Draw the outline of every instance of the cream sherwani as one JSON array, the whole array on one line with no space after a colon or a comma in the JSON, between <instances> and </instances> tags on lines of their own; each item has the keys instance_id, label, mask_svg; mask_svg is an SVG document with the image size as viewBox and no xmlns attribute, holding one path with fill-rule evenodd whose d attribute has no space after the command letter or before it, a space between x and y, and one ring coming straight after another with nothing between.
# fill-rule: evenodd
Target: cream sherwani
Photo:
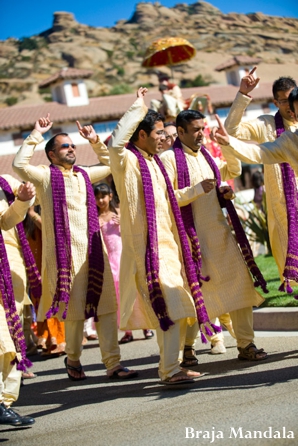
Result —
<instances>
[{"instance_id":1,"label":"cream sherwani","mask_svg":"<svg viewBox=\"0 0 298 446\"><path fill-rule=\"evenodd\" d=\"M147 223L143 189L138 160L134 154L125 148L125 145L148 110L139 98L120 121L109 143L109 148L111 169L120 199L121 215L121 235L123 244L120 271L120 290L121 326L128 329L155 328L159 326L158 320L151 306L146 280L145 259L147 232ZM158 236L160 282L170 318L174 320L189 318L194 322L196 316L193 301L189 291L185 274L181 261L181 254L177 239L176 227L173 221L164 178L154 159L138 148L145 160L151 175L154 194Z\"/></svg>"},{"instance_id":2,"label":"cream sherwani","mask_svg":"<svg viewBox=\"0 0 298 446\"><path fill-rule=\"evenodd\" d=\"M268 215L268 226L271 246L273 255L277 264L281 280L284 269L287 250L288 237L287 226L287 213L281 170L279 164L264 165L264 181L266 189L266 195ZM252 141L259 144L276 141L276 132L274 116L268 115L263 115L254 120L241 122L241 119L245 110L253 99L238 92L225 122L225 126L229 134L241 140ZM294 132L298 129L298 123L294 124L290 121L283 119L285 129ZM249 152L246 151L246 162L250 163L254 162L249 158ZM296 175L296 181L298 185L297 173Z\"/></svg>"},{"instance_id":3,"label":"cream sherwani","mask_svg":"<svg viewBox=\"0 0 298 446\"><path fill-rule=\"evenodd\" d=\"M23 202L17 199L9 206L5 195L2 189L0 189L0 226L4 240L11 270L16 304L18 314L22 315L23 306L27 298L26 289L27 277L24 263L15 226L22 221L25 217L29 207L33 204L34 200L27 201ZM0 403L4 402L5 406L10 406L12 402L17 400L19 392L21 373L11 366L11 362L14 358L16 354L15 347L10 335L6 319L2 298L0 293ZM17 195L17 190L21 183L9 175L3 175L10 185L15 195Z\"/></svg>"},{"instance_id":4,"label":"cream sherwani","mask_svg":"<svg viewBox=\"0 0 298 446\"><path fill-rule=\"evenodd\" d=\"M56 288L57 275L55 245L55 235L54 230L52 193L49 166L34 166L29 164L35 148L43 139L38 131L34 130L24 142L13 161L13 168L23 180L30 181L36 186L37 194L43 215L42 240L42 296L38 313L38 317L41 321L45 319L45 315L51 305ZM70 228L72 257L71 274L71 291L66 321L84 320L84 314L88 277L88 227L87 223L86 188L85 182L81 173L75 173L72 169L66 170L62 167L58 166L63 173ZM103 290L98 307L98 316L116 311L117 307L114 284L106 253L105 254L105 266ZM81 167L87 172L92 184L108 176L111 170L105 166L94 165L89 167ZM62 303L59 313L60 317L64 307Z\"/></svg>"},{"instance_id":5,"label":"cream sherwani","mask_svg":"<svg viewBox=\"0 0 298 446\"><path fill-rule=\"evenodd\" d=\"M249 272L242 255L224 215L218 201L215 188L206 195L200 184L204 179L214 178L214 173L200 150L195 152L183 145L189 171L191 187L178 190L177 171L174 150L167 150L161 157L175 190L175 194L180 207L191 203L196 231L200 242L202 257L202 276L210 276L210 282L203 282L202 291L209 316L213 318L222 314L249 307L260 305L263 301L262 297L256 292ZM216 162L220 171L222 180L226 181L239 175L241 171L241 163L234 158L232 162L228 163L216 158ZM193 193L197 187L197 194ZM201 187L201 193L198 192Z\"/></svg>"}]
</instances>

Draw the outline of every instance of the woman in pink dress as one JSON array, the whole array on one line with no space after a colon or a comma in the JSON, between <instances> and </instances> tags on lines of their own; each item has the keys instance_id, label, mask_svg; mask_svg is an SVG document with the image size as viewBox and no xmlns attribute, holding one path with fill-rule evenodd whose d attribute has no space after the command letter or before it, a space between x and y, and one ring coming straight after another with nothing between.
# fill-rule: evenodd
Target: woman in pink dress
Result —
<instances>
[{"instance_id":1,"label":"woman in pink dress","mask_svg":"<svg viewBox=\"0 0 298 446\"><path fill-rule=\"evenodd\" d=\"M94 186L94 192L99 215L99 222L104 243L106 248L111 269L114 281L118 306L118 327L120 322L120 312L119 277L120 261L122 248L122 244L120 232L120 216L119 209L116 209L113 200L113 194L109 185L105 183L100 183ZM121 344L133 341L132 331L126 331L124 335L119 342ZM152 338L154 335L151 330L145 329L143 332L146 339Z\"/></svg>"}]
</instances>

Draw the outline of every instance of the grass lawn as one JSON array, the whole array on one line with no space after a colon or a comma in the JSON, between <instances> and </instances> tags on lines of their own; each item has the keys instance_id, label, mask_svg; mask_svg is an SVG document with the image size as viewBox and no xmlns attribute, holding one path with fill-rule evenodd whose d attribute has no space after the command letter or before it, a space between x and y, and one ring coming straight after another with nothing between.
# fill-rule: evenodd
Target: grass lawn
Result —
<instances>
[{"instance_id":1,"label":"grass lawn","mask_svg":"<svg viewBox=\"0 0 298 446\"><path fill-rule=\"evenodd\" d=\"M256 288L265 299L265 301L260 307L298 307L298 301L293 296L298 294L298 287L293 288L294 291L292 296L278 291L280 284L280 280L278 272L277 266L273 257L271 256L259 255L261 256L256 257L255 260L264 277L267 282L268 294L263 293L260 288Z\"/></svg>"}]
</instances>

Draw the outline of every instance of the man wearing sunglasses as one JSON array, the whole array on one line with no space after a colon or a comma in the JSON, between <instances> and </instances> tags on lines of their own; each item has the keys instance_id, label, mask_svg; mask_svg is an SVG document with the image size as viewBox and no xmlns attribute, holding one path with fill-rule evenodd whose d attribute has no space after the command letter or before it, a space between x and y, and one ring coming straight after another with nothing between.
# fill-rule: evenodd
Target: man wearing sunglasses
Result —
<instances>
[{"instance_id":1,"label":"man wearing sunglasses","mask_svg":"<svg viewBox=\"0 0 298 446\"><path fill-rule=\"evenodd\" d=\"M49 114L36 121L34 130L26 139L16 156L13 163L14 170L23 179L32 182L36 188L43 215L42 230L42 296L38 311L38 320L42 320L55 316L65 321L66 354L65 364L69 380L78 381L86 378L80 362L82 347L84 320L94 316L103 361L107 369L108 378L126 379L135 377L137 373L120 366L120 352L118 344L117 315L117 307L114 283L107 256L102 248L97 211L92 185L110 175L110 168L99 164L87 167L76 166L76 147L67 133L60 133L51 138L45 146L45 152L51 164L36 166L29 164L36 145L43 141L43 134L50 130L53 124ZM92 126L81 127L77 121L79 133L91 143L96 153L102 146Z\"/></svg>"},{"instance_id":2,"label":"man wearing sunglasses","mask_svg":"<svg viewBox=\"0 0 298 446\"><path fill-rule=\"evenodd\" d=\"M295 132L298 128L298 122L294 115L291 111L288 98L292 90L297 86L295 81L290 77L281 77L273 83L273 101L278 110L275 116L269 115L264 115L260 116L256 119L248 121L241 121L244 112L252 100L250 94L258 84L260 79L254 77L255 67L241 81L239 90L225 122L225 127L229 135L233 136L244 141L252 141L258 144L275 141L283 131L288 130ZM280 163L279 164L264 165L264 182L265 186L268 217L269 236L273 255L277 264L281 279L282 279L286 260L288 241L288 226L287 209L283 176ZM251 163L253 156L253 149L251 152Z\"/></svg>"}]
</instances>

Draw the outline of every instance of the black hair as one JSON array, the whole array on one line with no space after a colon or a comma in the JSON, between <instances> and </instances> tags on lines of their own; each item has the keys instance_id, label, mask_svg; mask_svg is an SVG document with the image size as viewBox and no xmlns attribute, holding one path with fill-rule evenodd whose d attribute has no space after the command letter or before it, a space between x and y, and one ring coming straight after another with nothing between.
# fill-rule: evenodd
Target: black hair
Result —
<instances>
[{"instance_id":1,"label":"black hair","mask_svg":"<svg viewBox=\"0 0 298 446\"><path fill-rule=\"evenodd\" d=\"M164 128L171 126L172 126L176 127L176 123L174 122L168 122L164 123Z\"/></svg>"},{"instance_id":2,"label":"black hair","mask_svg":"<svg viewBox=\"0 0 298 446\"><path fill-rule=\"evenodd\" d=\"M109 210L114 213L118 215L118 213L115 206L113 198L113 194L112 190L108 184L106 183L96 183L98 184L94 184L93 187L95 197L100 194L104 197L104 196L112 194L112 199L109 203ZM98 214L100 214L99 209L97 206L98 210Z\"/></svg>"},{"instance_id":3,"label":"black hair","mask_svg":"<svg viewBox=\"0 0 298 446\"><path fill-rule=\"evenodd\" d=\"M176 118L176 127L182 127L186 132L187 130L187 125L191 123L192 121L196 120L200 120L205 118L205 114L204 116L200 111L194 110L189 109L187 110L181 111Z\"/></svg>"},{"instance_id":4,"label":"black hair","mask_svg":"<svg viewBox=\"0 0 298 446\"><path fill-rule=\"evenodd\" d=\"M254 189L261 187L264 183L264 177L263 173L259 171L256 171L252 173L251 178L252 185Z\"/></svg>"},{"instance_id":5,"label":"black hair","mask_svg":"<svg viewBox=\"0 0 298 446\"><path fill-rule=\"evenodd\" d=\"M49 152L52 151L54 151L56 142L56 137L60 135L65 136L70 136L66 133L61 133L63 132L59 133L58 133L51 138L46 144L45 147L45 152L48 159L52 164L52 161L49 156Z\"/></svg>"},{"instance_id":6,"label":"black hair","mask_svg":"<svg viewBox=\"0 0 298 446\"><path fill-rule=\"evenodd\" d=\"M288 99L289 99L289 103L291 111L295 113L294 104L294 102L298 101L298 87L295 87L291 92Z\"/></svg>"},{"instance_id":7,"label":"black hair","mask_svg":"<svg viewBox=\"0 0 298 446\"><path fill-rule=\"evenodd\" d=\"M140 122L137 128L129 140L133 143L137 142L139 138L139 134L140 130L144 130L146 133L148 137L154 128L156 122L161 122L165 121L161 114L151 109L149 109L143 120Z\"/></svg>"},{"instance_id":8,"label":"black hair","mask_svg":"<svg viewBox=\"0 0 298 446\"><path fill-rule=\"evenodd\" d=\"M272 90L274 99L277 100L277 93L280 91L287 91L293 88L297 87L297 85L294 79L290 77L280 77L273 83Z\"/></svg>"}]
</instances>

